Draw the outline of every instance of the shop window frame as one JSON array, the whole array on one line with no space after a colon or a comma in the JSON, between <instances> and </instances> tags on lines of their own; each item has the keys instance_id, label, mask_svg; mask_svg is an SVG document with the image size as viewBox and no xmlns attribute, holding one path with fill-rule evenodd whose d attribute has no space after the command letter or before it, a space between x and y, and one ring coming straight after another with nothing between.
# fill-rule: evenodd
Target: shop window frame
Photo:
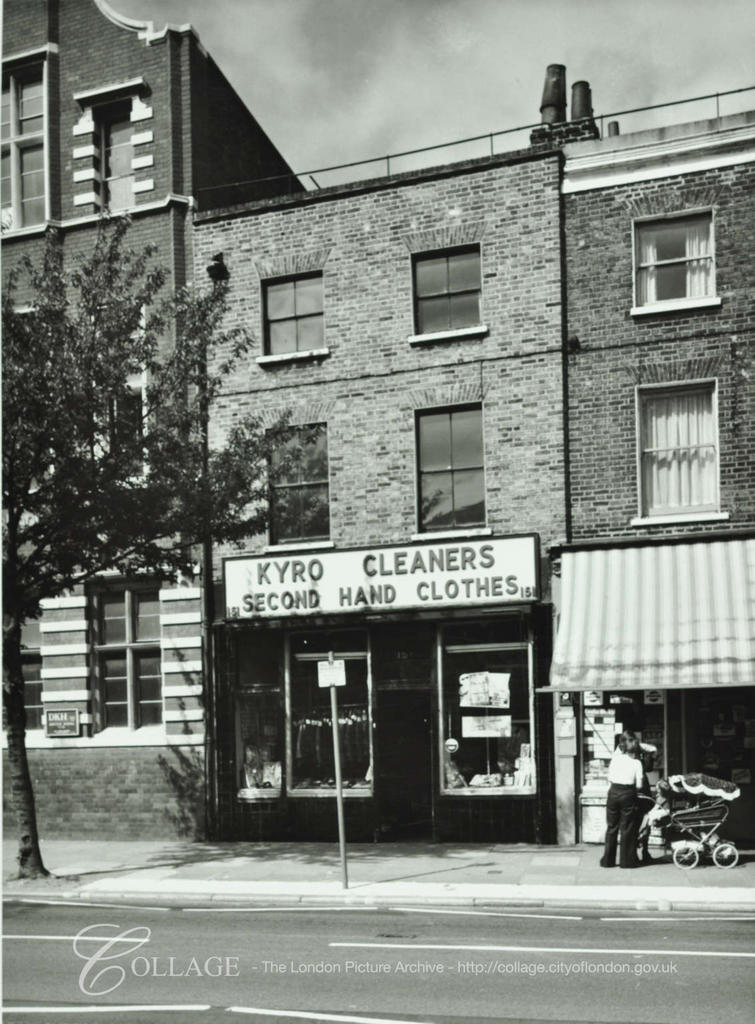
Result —
<instances>
[{"instance_id":1,"label":"shop window frame","mask_svg":"<svg viewBox=\"0 0 755 1024\"><path fill-rule=\"evenodd\" d=\"M299 656L292 654L292 640L298 635L312 631L303 630L295 633L286 633L284 637L284 693L285 715L285 785L287 797L296 799L327 798L336 799L336 788L294 788L292 664L294 659L313 661L328 661L328 651L315 651ZM374 738L374 688L372 672L372 656L371 633L369 629L351 629L338 631L364 637L365 650L333 651L334 659L366 661L366 703L368 718L367 724L369 743L370 776L369 786L357 788L344 788L342 794L345 799L371 799L374 795L374 771L375 761ZM339 700L339 713L341 708Z\"/></svg>"},{"instance_id":2,"label":"shop window frame","mask_svg":"<svg viewBox=\"0 0 755 1024\"><path fill-rule=\"evenodd\" d=\"M47 59L37 57L33 60L3 68L3 93L8 89L9 99L9 114L8 133L3 135L0 145L3 157L7 155L9 163L9 184L10 202L3 205L0 221L4 235L44 230L51 217L50 208L48 69ZM40 147L42 156L43 192L42 196L44 209L41 219L28 223L23 222L23 208L21 163L23 151ZM27 133L16 129L20 119L19 104L19 88L26 81L40 83L42 104L42 129Z\"/></svg>"},{"instance_id":3,"label":"shop window frame","mask_svg":"<svg viewBox=\"0 0 755 1024\"><path fill-rule=\"evenodd\" d=\"M131 732L147 728L165 729L165 691L162 667L161 630L159 620L159 584L146 584L103 588L93 593L95 619L94 669L96 678L96 691L100 725L97 731L124 730ZM137 692L138 680L136 670L136 659L143 654L156 656L160 669L160 700L140 701ZM103 662L106 656L123 654L126 665L126 702L106 702L106 682ZM105 642L103 620L103 598L115 595L123 596L124 603L125 639L109 643ZM158 637L139 640L137 633L137 613L139 596L145 594L154 595L158 603ZM126 723L109 723L107 716L107 703L126 704ZM159 704L159 721L141 722L140 707L142 703Z\"/></svg>"},{"instance_id":4,"label":"shop window frame","mask_svg":"<svg viewBox=\"0 0 755 1024\"><path fill-rule=\"evenodd\" d=\"M439 623L436 635L436 647L438 758L438 778L439 794L441 798L465 799L498 798L532 799L538 796L538 738L536 731L534 639L485 643L455 644L445 647L444 634L448 624ZM532 764L532 785L525 788L512 786L449 788L445 782L444 766L446 737L444 726L445 714L444 691L444 656L446 652L461 653L462 648L472 651L488 650L492 652L507 651L526 651L528 691L528 718Z\"/></svg>"},{"instance_id":5,"label":"shop window frame","mask_svg":"<svg viewBox=\"0 0 755 1024\"><path fill-rule=\"evenodd\" d=\"M423 539L440 536L468 534L486 530L488 516L485 429L484 402L472 402L456 405L432 407L415 410L414 419L415 459L415 490L417 537ZM479 467L464 467L455 471L452 464L444 470L422 470L420 424L423 417L446 412L453 418L453 413L479 409L480 419L481 451L482 461ZM479 522L461 524L457 523L428 527L423 524L422 499L422 486L423 474L450 472L452 477L452 496L453 494L453 473L478 468L482 473L482 494L483 514Z\"/></svg>"},{"instance_id":6,"label":"shop window frame","mask_svg":"<svg viewBox=\"0 0 755 1024\"><path fill-rule=\"evenodd\" d=\"M671 312L678 310L721 306L721 300L717 290L716 229L715 208L707 206L633 218L632 223L632 306L630 312L633 317ZM640 258L640 237L642 229L657 224L681 224L685 221L691 221L704 216L709 217L709 256L701 257L710 261L710 289L704 296L686 296L669 299L663 299L652 302L640 302L638 282L640 273L647 265L652 267L692 262L693 257L681 257L665 261L657 261L651 264L642 264Z\"/></svg>"},{"instance_id":7,"label":"shop window frame","mask_svg":"<svg viewBox=\"0 0 755 1024\"><path fill-rule=\"evenodd\" d=\"M720 452L721 448L718 400L718 378L696 378L696 379L639 385L635 387L635 448L637 503L637 516L632 521L632 525L651 525L655 523L688 522L727 519L729 514L721 510ZM715 500L698 506L669 506L667 510L651 510L649 495L646 499L643 481L643 457L645 450L643 427L643 416L646 403L651 395L658 397L664 393L704 391L710 390L715 452L714 471Z\"/></svg>"},{"instance_id":8,"label":"shop window frame","mask_svg":"<svg viewBox=\"0 0 755 1024\"><path fill-rule=\"evenodd\" d=\"M25 666L38 663L39 675L33 679L27 679L24 671L24 707L26 718L26 732L35 732L42 735L45 727L44 706L43 696L44 690L44 683L41 672L43 664L41 649L41 636L39 632L39 620L36 620L36 640L34 644L27 645L24 641L24 631L30 625L29 621L22 626L21 658L23 671ZM26 690L29 684L39 688L39 700L32 703L29 699L30 693ZM34 722L38 720L38 724L30 724L30 712L34 713Z\"/></svg>"}]
</instances>

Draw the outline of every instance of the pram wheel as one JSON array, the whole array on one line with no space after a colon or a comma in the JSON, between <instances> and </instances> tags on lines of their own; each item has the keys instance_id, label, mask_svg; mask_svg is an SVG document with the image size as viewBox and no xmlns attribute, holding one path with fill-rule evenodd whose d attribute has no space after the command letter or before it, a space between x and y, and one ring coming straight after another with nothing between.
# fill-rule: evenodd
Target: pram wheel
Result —
<instances>
[{"instance_id":1,"label":"pram wheel","mask_svg":"<svg viewBox=\"0 0 755 1024\"><path fill-rule=\"evenodd\" d=\"M676 867L685 870L690 870L697 866L700 858L698 850L694 846L685 844L675 847L673 854L673 861Z\"/></svg>"},{"instance_id":2,"label":"pram wheel","mask_svg":"<svg viewBox=\"0 0 755 1024\"><path fill-rule=\"evenodd\" d=\"M714 849L712 856L714 864L719 868L726 869L736 866L739 860L739 852L733 844L728 842L718 844Z\"/></svg>"}]
</instances>

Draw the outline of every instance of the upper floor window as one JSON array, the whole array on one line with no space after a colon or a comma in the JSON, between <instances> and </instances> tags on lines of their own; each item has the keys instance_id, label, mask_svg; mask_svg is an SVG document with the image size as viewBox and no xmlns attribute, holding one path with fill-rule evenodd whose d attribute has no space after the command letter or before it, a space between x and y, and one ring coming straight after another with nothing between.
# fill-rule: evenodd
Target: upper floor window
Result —
<instances>
[{"instance_id":1,"label":"upper floor window","mask_svg":"<svg viewBox=\"0 0 755 1024\"><path fill-rule=\"evenodd\" d=\"M711 382L696 385L641 389L639 393L641 506L643 516L665 515L718 510L718 443L716 415L715 384Z\"/></svg>"},{"instance_id":2,"label":"upper floor window","mask_svg":"<svg viewBox=\"0 0 755 1024\"><path fill-rule=\"evenodd\" d=\"M651 306L658 303L675 302L682 304L686 301L715 296L715 281L711 213L705 213L636 224L636 298L638 307Z\"/></svg>"},{"instance_id":3,"label":"upper floor window","mask_svg":"<svg viewBox=\"0 0 755 1024\"><path fill-rule=\"evenodd\" d=\"M481 405L421 413L417 416L420 529L429 531L452 528L485 525L485 488Z\"/></svg>"},{"instance_id":4,"label":"upper floor window","mask_svg":"<svg viewBox=\"0 0 755 1024\"><path fill-rule=\"evenodd\" d=\"M323 319L323 283L322 272L285 280L270 281L264 284L264 307L265 353L270 356L319 349L324 345Z\"/></svg>"},{"instance_id":5,"label":"upper floor window","mask_svg":"<svg viewBox=\"0 0 755 1024\"><path fill-rule=\"evenodd\" d=\"M100 699L105 726L137 727L162 722L162 694L160 636L159 593L157 589L104 590L98 597L98 629L97 660L100 689Z\"/></svg>"},{"instance_id":6,"label":"upper floor window","mask_svg":"<svg viewBox=\"0 0 755 1024\"><path fill-rule=\"evenodd\" d=\"M327 424L321 423L292 428L273 456L271 470L271 516L270 535L273 544L304 540L328 539L330 533L327 434Z\"/></svg>"},{"instance_id":7,"label":"upper floor window","mask_svg":"<svg viewBox=\"0 0 755 1024\"><path fill-rule=\"evenodd\" d=\"M103 190L102 205L112 212L127 209L134 205L134 176L132 165L134 150L132 141L133 127L130 118L131 102L102 108L97 117L100 142L102 185Z\"/></svg>"},{"instance_id":8,"label":"upper floor window","mask_svg":"<svg viewBox=\"0 0 755 1024\"><path fill-rule=\"evenodd\" d=\"M44 223L46 217L45 172L45 119L42 69L37 66L17 70L4 76L2 88L2 139L1 154L2 226L5 231Z\"/></svg>"},{"instance_id":9,"label":"upper floor window","mask_svg":"<svg viewBox=\"0 0 755 1024\"><path fill-rule=\"evenodd\" d=\"M27 730L44 728L42 700L43 684L41 676L42 667L40 625L38 620L30 620L22 625L22 672L24 683L24 705L26 716L26 726Z\"/></svg>"},{"instance_id":10,"label":"upper floor window","mask_svg":"<svg viewBox=\"0 0 755 1024\"><path fill-rule=\"evenodd\" d=\"M418 334L441 332L475 326L481 323L480 297L481 287L480 253L478 247L442 253L437 253L414 257L414 276L415 328Z\"/></svg>"}]
</instances>

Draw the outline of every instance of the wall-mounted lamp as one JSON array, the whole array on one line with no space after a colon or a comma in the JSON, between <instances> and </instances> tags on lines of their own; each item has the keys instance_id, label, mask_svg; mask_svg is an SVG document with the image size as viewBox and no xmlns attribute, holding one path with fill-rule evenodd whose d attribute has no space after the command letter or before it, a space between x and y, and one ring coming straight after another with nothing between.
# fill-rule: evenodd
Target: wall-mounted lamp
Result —
<instances>
[{"instance_id":1,"label":"wall-mounted lamp","mask_svg":"<svg viewBox=\"0 0 755 1024\"><path fill-rule=\"evenodd\" d=\"M224 261L222 251L214 254L211 261L206 267L206 271L213 283L220 283L228 280L230 276L229 271Z\"/></svg>"},{"instance_id":2,"label":"wall-mounted lamp","mask_svg":"<svg viewBox=\"0 0 755 1024\"><path fill-rule=\"evenodd\" d=\"M567 350L569 354L572 354L581 351L581 344L579 338L574 334L567 337Z\"/></svg>"}]
</instances>

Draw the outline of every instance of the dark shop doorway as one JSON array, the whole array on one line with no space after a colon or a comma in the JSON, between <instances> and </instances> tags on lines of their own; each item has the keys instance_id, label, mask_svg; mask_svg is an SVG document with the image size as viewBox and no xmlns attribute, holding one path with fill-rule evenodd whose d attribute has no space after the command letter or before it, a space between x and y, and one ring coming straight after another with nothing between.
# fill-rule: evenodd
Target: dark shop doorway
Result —
<instances>
[{"instance_id":1,"label":"dark shop doorway","mask_svg":"<svg viewBox=\"0 0 755 1024\"><path fill-rule=\"evenodd\" d=\"M379 694L377 711L378 731L378 770L377 789L379 820L377 838L384 840L432 839L433 743L431 696L429 690L387 690Z\"/></svg>"}]
</instances>

